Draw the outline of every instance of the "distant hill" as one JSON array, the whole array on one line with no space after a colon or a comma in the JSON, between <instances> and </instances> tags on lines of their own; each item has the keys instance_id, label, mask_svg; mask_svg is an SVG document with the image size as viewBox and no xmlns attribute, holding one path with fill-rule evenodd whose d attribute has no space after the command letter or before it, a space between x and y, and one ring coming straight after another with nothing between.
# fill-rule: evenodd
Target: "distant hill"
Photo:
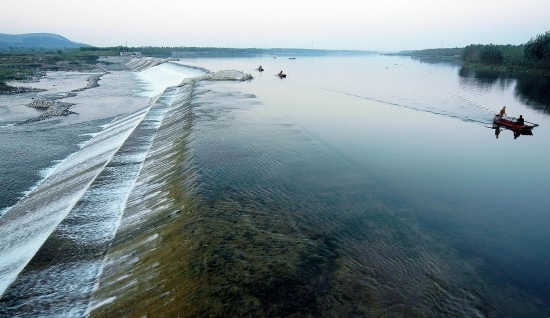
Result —
<instances>
[{"instance_id":1,"label":"distant hill","mask_svg":"<svg viewBox=\"0 0 550 318\"><path fill-rule=\"evenodd\" d=\"M34 33L14 35L8 34L0 33L0 51L13 50L29 50L34 49L49 50L53 50L69 48L90 47L90 45L73 42L62 36L50 33Z\"/></svg>"}]
</instances>

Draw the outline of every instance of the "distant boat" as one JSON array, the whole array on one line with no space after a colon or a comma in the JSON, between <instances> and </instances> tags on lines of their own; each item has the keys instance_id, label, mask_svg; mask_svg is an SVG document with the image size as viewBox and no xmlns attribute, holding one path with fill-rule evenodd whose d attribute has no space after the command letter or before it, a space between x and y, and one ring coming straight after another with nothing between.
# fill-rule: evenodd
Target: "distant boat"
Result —
<instances>
[{"instance_id":1,"label":"distant boat","mask_svg":"<svg viewBox=\"0 0 550 318\"><path fill-rule=\"evenodd\" d=\"M529 131L538 126L538 124L531 123L529 122L524 122L523 126L518 124L516 119L498 115L495 115L493 119L493 126L500 126L511 130L520 132L525 131Z\"/></svg>"},{"instance_id":2,"label":"distant boat","mask_svg":"<svg viewBox=\"0 0 550 318\"><path fill-rule=\"evenodd\" d=\"M293 57L289 57L289 60L295 60L297 58Z\"/></svg>"}]
</instances>

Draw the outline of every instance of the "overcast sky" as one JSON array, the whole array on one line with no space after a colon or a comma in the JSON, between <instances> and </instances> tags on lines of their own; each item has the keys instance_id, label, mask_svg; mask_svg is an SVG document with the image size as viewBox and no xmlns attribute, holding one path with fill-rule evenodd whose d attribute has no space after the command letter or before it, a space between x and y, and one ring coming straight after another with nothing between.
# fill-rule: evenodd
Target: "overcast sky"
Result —
<instances>
[{"instance_id":1,"label":"overcast sky","mask_svg":"<svg viewBox=\"0 0 550 318\"><path fill-rule=\"evenodd\" d=\"M138 46L200 46L229 47L347 49L390 51L445 47L462 47L473 43L490 44L521 44L538 35L550 30L550 0L524 0L520 1L492 0L418 0L414 1L400 0L330 0L282 0L274 1L252 0L155 0L146 1L104 0L81 1L75 0L7 0L0 12L0 33L16 34L44 32L60 34L71 40L96 46L115 46L119 45Z\"/></svg>"}]
</instances>

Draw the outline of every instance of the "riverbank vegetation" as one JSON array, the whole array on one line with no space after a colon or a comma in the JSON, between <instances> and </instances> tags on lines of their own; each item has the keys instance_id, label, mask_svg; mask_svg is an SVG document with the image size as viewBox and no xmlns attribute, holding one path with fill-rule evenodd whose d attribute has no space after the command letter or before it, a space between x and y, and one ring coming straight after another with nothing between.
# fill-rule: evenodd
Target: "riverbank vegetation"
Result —
<instances>
[{"instance_id":1,"label":"riverbank vegetation","mask_svg":"<svg viewBox=\"0 0 550 318\"><path fill-rule=\"evenodd\" d=\"M29 90L10 86L5 83L12 81L32 81L44 76L46 72L53 71L85 71L92 70L97 68L97 62L100 56L113 55L118 55L118 51L114 50L95 50L92 48L84 49L57 50L47 51L32 51L8 52L0 53L0 94L20 93Z\"/></svg>"},{"instance_id":2,"label":"riverbank vegetation","mask_svg":"<svg viewBox=\"0 0 550 318\"><path fill-rule=\"evenodd\" d=\"M432 59L442 61L461 61L461 57L464 50L464 48L437 48L435 49L412 50L410 51L401 51L397 53L390 53L384 55L395 56L393 55L402 56L411 56L416 58L428 60Z\"/></svg>"},{"instance_id":3,"label":"riverbank vegetation","mask_svg":"<svg viewBox=\"0 0 550 318\"><path fill-rule=\"evenodd\" d=\"M462 57L464 62L471 65L489 66L520 70L520 69L537 70L546 73L550 73L550 30L544 34L539 35L526 43L518 46L510 45L470 45L465 48Z\"/></svg>"},{"instance_id":4,"label":"riverbank vegetation","mask_svg":"<svg viewBox=\"0 0 550 318\"><path fill-rule=\"evenodd\" d=\"M508 71L526 73L534 73L550 75L550 30L545 33L538 35L524 44L518 45L473 44L469 45L464 48L450 48L430 49L414 51L402 51L395 55L404 55L426 60L435 59L446 61L450 60L454 61L461 62L468 67L504 71Z\"/></svg>"}]
</instances>

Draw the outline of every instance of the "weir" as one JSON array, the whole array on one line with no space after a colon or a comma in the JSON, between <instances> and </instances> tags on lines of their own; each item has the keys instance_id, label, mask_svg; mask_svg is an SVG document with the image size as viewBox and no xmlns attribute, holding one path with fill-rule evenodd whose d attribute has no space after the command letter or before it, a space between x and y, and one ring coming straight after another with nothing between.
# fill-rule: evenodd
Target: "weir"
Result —
<instances>
[{"instance_id":1,"label":"weir","mask_svg":"<svg viewBox=\"0 0 550 318\"><path fill-rule=\"evenodd\" d=\"M182 171L185 161L189 159L187 140L192 119L190 111L192 96L193 84L187 86L185 94L181 94L174 102L174 106L167 114L153 141L153 145L144 162L142 170L128 199L121 223L111 247L104 261L102 276L87 313L93 316L110 316L123 309L122 315L135 314L143 314L166 303L171 298L170 292L180 281L172 275L181 266L179 262L164 261L179 250L177 232L183 222L188 219L184 217L184 203L188 194L183 191L186 180L193 179L192 171Z\"/></svg>"},{"instance_id":2,"label":"weir","mask_svg":"<svg viewBox=\"0 0 550 318\"><path fill-rule=\"evenodd\" d=\"M136 204L131 200L127 202L130 192L134 198L140 189L136 182L146 158L156 158L159 165L172 164L168 158L159 158L159 149L149 154L150 147L154 139L158 145L166 135L156 136L160 125L169 126L176 123L181 128L180 117L174 108L187 104L194 82L190 81L182 87L175 86L166 88L161 96L154 97L146 108L113 121L85 144L75 153L63 161L54 172L0 218L0 236L4 239L0 248L0 317L51 316L81 316L85 314L93 291L103 267L103 259L121 222L121 216L126 206ZM153 210L165 211L160 207L148 207L143 213ZM129 220L124 220L121 230L132 224ZM156 235L152 235L144 242L155 242ZM168 111L170 119L167 124L164 119ZM179 129L169 134L182 133ZM228 79L224 78L204 78L200 79Z\"/></svg>"},{"instance_id":3,"label":"weir","mask_svg":"<svg viewBox=\"0 0 550 318\"><path fill-rule=\"evenodd\" d=\"M105 129L90 140L77 152L65 160L47 179L7 212L0 219L0 236L4 242L0 247L0 254L2 258L0 265L0 276L5 278L0 283L0 294L2 294L36 253L44 242L73 208L91 184L109 162L119 148L147 113L147 109L114 121Z\"/></svg>"},{"instance_id":4,"label":"weir","mask_svg":"<svg viewBox=\"0 0 550 318\"><path fill-rule=\"evenodd\" d=\"M93 317L104 317L116 315L128 316L145 315L152 313L164 316L191 315L199 312L183 313L185 309L193 308L192 298L193 290L200 288L201 280L194 277L190 270L195 259L187 256L190 251L196 251L202 239L192 240L196 232L190 229L196 227L201 217L193 212L190 207L198 194L194 187L197 171L192 162L193 154L191 135L195 116L193 112L196 82L200 81L247 80L251 76L235 71L222 71L215 73L211 73L192 79L187 79L182 82L182 91L177 95L156 134L134 187L128 198L120 226L103 263L101 277L85 315Z\"/></svg>"},{"instance_id":5,"label":"weir","mask_svg":"<svg viewBox=\"0 0 550 318\"><path fill-rule=\"evenodd\" d=\"M142 163L156 132L171 102L173 94L167 92L148 108L127 117L136 119L132 127L120 127L127 132L122 145L111 156L88 187L84 189L81 197L75 198L77 202L29 263L6 292L0 304L7 313L15 312L19 317L23 311L25 315L66 316L82 316L87 305L89 297L100 270L102 258L109 246L110 241L115 234L128 195L141 168ZM99 148L113 142L112 138L104 138L99 135L95 138Z\"/></svg>"}]
</instances>

